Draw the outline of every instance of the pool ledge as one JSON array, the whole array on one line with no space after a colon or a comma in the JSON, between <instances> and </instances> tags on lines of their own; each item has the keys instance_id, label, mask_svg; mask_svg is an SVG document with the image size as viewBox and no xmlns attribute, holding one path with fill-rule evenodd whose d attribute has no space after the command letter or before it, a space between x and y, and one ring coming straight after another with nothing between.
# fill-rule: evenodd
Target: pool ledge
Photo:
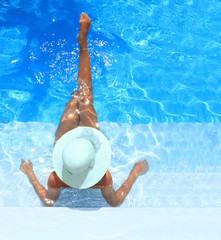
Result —
<instances>
[{"instance_id":1,"label":"pool ledge","mask_svg":"<svg viewBox=\"0 0 221 240\"><path fill-rule=\"evenodd\" d=\"M90 209L78 208L30 208L0 207L0 225L1 239L8 240L25 240L64 239L83 239L96 240L103 239L107 240L112 239L134 239L163 240L168 239L173 240L178 239L199 240L216 240L220 239L221 233L221 208L102 208L98 209L94 208Z\"/></svg>"}]
</instances>

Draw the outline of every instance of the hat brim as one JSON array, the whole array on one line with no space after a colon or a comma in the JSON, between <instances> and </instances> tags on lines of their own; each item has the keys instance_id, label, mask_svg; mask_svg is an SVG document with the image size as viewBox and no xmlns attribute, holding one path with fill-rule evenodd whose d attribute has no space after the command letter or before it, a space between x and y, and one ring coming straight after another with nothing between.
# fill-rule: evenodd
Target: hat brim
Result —
<instances>
[{"instance_id":1,"label":"hat brim","mask_svg":"<svg viewBox=\"0 0 221 240\"><path fill-rule=\"evenodd\" d=\"M72 130L71 130L62 136L58 141L55 146L53 150L52 160L55 172L62 181L68 185L74 188L84 189L92 186L99 182L105 174L109 166L111 158L111 147L109 142L107 138L98 130L94 128L88 127L78 127ZM78 138L85 138L91 141L95 148L95 159L94 166L88 169L81 173L76 174L72 173L72 174L65 169L63 165L62 154L65 147L72 141Z\"/></svg>"}]
</instances>

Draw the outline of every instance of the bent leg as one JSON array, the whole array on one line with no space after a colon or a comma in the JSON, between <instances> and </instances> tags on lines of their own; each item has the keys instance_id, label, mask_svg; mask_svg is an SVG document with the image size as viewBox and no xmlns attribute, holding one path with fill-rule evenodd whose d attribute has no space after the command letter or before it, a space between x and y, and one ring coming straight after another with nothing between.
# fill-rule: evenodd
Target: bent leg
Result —
<instances>
[{"instance_id":1,"label":"bent leg","mask_svg":"<svg viewBox=\"0 0 221 240\"><path fill-rule=\"evenodd\" d=\"M99 129L98 121L97 118L97 114L93 106L93 96L91 90L86 86L84 86L82 90L81 88L78 104L78 105L80 113L80 121L79 125L81 126L85 126L92 127L98 129ZM81 85L80 88L82 87Z\"/></svg>"},{"instance_id":2,"label":"bent leg","mask_svg":"<svg viewBox=\"0 0 221 240\"><path fill-rule=\"evenodd\" d=\"M68 101L66 105L63 113L60 119L60 121L58 127L56 131L55 137L55 141L54 146L60 137L61 137L67 132L79 126L79 122L80 116L79 118L78 100L78 95L79 95L78 91L76 91L72 94L72 98Z\"/></svg>"}]
</instances>

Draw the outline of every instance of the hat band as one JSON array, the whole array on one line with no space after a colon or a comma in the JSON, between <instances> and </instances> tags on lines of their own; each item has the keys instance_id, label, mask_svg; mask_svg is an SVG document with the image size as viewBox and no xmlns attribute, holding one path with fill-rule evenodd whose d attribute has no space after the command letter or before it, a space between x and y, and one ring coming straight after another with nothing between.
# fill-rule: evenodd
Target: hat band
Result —
<instances>
[{"instance_id":1,"label":"hat band","mask_svg":"<svg viewBox=\"0 0 221 240\"><path fill-rule=\"evenodd\" d=\"M95 162L94 158L93 161L92 159L88 167L88 169L87 167L84 171L80 172L79 173L79 174L89 169L92 169L95 163ZM73 175L73 173L66 168L65 169L69 174Z\"/></svg>"},{"instance_id":2,"label":"hat band","mask_svg":"<svg viewBox=\"0 0 221 240\"><path fill-rule=\"evenodd\" d=\"M68 169L65 168L65 169L68 173L72 175L72 171L71 173Z\"/></svg>"}]
</instances>

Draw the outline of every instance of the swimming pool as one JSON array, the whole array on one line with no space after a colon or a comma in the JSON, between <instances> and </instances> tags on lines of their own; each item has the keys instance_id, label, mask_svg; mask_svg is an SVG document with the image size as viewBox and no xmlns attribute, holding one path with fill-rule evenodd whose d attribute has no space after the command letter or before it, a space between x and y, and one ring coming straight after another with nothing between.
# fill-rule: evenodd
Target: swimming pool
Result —
<instances>
[{"instance_id":1,"label":"swimming pool","mask_svg":"<svg viewBox=\"0 0 221 240\"><path fill-rule=\"evenodd\" d=\"M221 207L220 185L221 175L220 146L221 142L220 121L221 112L219 79L221 75L219 65L221 59L220 38L221 19L220 15L221 5L220 1L196 1L192 0L174 1L89 1L48 1L36 0L31 2L19 1L1 1L0 6L0 91L1 95L0 120L0 162L0 206L42 206L26 178L19 172L20 158L31 159L34 165L34 169L41 182L46 185L48 175L52 168L51 157L54 133L65 104L70 97L70 93L77 88L76 82L78 58L78 48L76 39L80 12L86 11L92 20L92 27L89 34L90 54L94 91L94 101L101 129L110 140L113 153L110 170L113 175L115 188L120 186L128 174L135 161L146 158L149 162L150 171L137 180L122 207ZM55 206L78 207L108 207L98 190L91 189L82 191L65 189Z\"/></svg>"}]
</instances>

